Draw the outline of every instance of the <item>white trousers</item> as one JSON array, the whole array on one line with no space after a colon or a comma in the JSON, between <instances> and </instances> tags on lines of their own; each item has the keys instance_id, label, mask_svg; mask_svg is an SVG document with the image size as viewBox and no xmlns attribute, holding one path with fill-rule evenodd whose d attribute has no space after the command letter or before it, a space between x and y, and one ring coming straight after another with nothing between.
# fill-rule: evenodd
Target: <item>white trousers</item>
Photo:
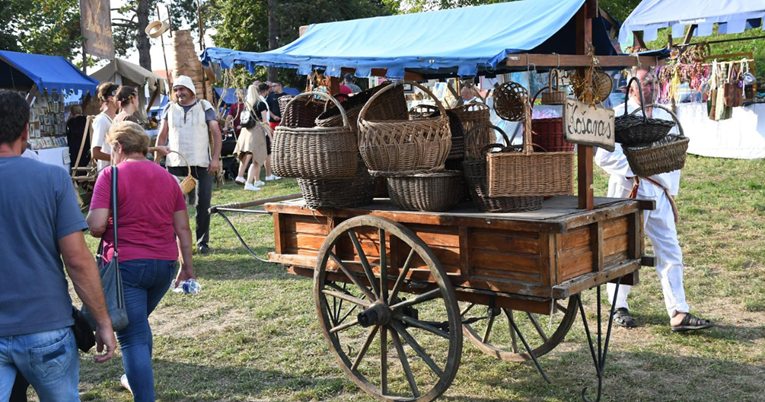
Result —
<instances>
[{"instance_id":1,"label":"white trousers","mask_svg":"<svg viewBox=\"0 0 765 402\"><path fill-rule=\"evenodd\" d=\"M683 274L684 268L682 258L682 251L679 245L672 207L666 194L662 194L656 201L656 209L652 211L644 211L644 231L651 241L656 259L656 270L662 286L664 299L667 311L670 319L679 313L687 313L690 309L686 302L683 281ZM614 301L615 284L608 282L607 287L610 302L615 304L615 308L629 308L626 300L632 286L626 285L620 285L616 301ZM652 185L643 180L640 185Z\"/></svg>"}]
</instances>

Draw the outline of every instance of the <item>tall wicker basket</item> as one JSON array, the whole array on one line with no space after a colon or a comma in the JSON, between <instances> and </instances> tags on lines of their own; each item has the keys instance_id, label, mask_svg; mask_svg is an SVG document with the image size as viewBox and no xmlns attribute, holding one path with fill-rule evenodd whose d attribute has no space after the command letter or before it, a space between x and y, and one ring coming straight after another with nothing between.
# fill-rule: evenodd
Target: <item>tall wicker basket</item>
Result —
<instances>
[{"instance_id":1,"label":"tall wicker basket","mask_svg":"<svg viewBox=\"0 0 765 402\"><path fill-rule=\"evenodd\" d=\"M273 170L277 176L313 179L327 178L334 179L353 177L356 173L358 152L356 134L351 127L344 111L337 100L329 94L317 92L305 92L293 98L287 106L287 110L302 97L322 96L327 98L334 103L340 110L345 124L341 127L316 127L310 128L279 125L275 130L272 156Z\"/></svg>"},{"instance_id":2,"label":"tall wicker basket","mask_svg":"<svg viewBox=\"0 0 765 402\"><path fill-rule=\"evenodd\" d=\"M465 141L465 152L466 156L470 154L476 155L480 153L482 147L495 142L495 137L493 131L490 127L491 123L490 118L490 108L486 105L482 103L472 103L449 109L458 116L462 126L462 132L466 134L471 131L475 126L480 128L472 134L471 142Z\"/></svg>"},{"instance_id":3,"label":"tall wicker basket","mask_svg":"<svg viewBox=\"0 0 765 402\"><path fill-rule=\"evenodd\" d=\"M573 194L574 153L570 152L560 152L538 153L533 152L531 128L531 109L527 102L524 123L524 139L522 152L507 152L491 153L487 154L488 172L488 188L490 197L525 196L542 196L569 195Z\"/></svg>"},{"instance_id":4,"label":"tall wicker basket","mask_svg":"<svg viewBox=\"0 0 765 402\"><path fill-rule=\"evenodd\" d=\"M440 116L411 120L386 119L374 120L366 120L366 114L379 98L388 91L392 90L395 86L388 86L372 96L362 109L358 117L359 137L359 150L367 166L371 171L384 172L431 172L443 170L445 161L451 149L451 134L449 128L449 120L442 105L428 89L415 82L404 81L418 87L435 100L440 111Z\"/></svg>"}]
</instances>

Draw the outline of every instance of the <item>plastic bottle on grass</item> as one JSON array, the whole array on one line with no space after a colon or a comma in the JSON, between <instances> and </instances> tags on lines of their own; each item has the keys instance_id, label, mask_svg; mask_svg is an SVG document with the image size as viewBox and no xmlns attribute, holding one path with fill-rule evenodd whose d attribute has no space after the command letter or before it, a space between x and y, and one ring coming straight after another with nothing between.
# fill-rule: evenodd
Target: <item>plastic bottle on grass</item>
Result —
<instances>
[{"instance_id":1,"label":"plastic bottle on grass","mask_svg":"<svg viewBox=\"0 0 765 402\"><path fill-rule=\"evenodd\" d=\"M191 278L181 283L181 284L172 290L177 293L192 294L198 294L201 290L201 286L195 279Z\"/></svg>"}]
</instances>

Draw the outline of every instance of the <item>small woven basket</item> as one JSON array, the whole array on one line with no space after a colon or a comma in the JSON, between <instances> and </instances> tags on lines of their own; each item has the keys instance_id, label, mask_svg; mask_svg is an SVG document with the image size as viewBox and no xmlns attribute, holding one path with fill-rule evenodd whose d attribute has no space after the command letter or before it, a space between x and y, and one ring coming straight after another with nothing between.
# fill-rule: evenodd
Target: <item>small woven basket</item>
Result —
<instances>
[{"instance_id":1,"label":"small woven basket","mask_svg":"<svg viewBox=\"0 0 765 402\"><path fill-rule=\"evenodd\" d=\"M484 157L468 158L462 163L465 179L471 197L478 209L484 212L516 212L537 210L542 208L543 197L539 196L503 197L489 197L487 185L487 163L485 154L494 148L499 148L505 152L512 152L513 148L509 146L504 146L501 144L490 144L485 146L482 153ZM504 131L495 126L491 125L490 129L499 131L507 144L511 144L513 140L509 140ZM474 127L474 131L478 131L479 127ZM468 137L473 133L471 132Z\"/></svg>"},{"instance_id":2,"label":"small woven basket","mask_svg":"<svg viewBox=\"0 0 765 402\"><path fill-rule=\"evenodd\" d=\"M410 175L395 175L386 177L389 196L392 202L400 208L408 210L431 211L444 211L449 209L459 202L462 184L462 173L457 171L444 171L431 173L418 173Z\"/></svg>"},{"instance_id":3,"label":"small woven basket","mask_svg":"<svg viewBox=\"0 0 765 402\"><path fill-rule=\"evenodd\" d=\"M297 179L302 194L307 206L312 209L325 208L344 208L353 207L370 204L373 200L377 180L369 174L362 160L359 157L357 171L353 177L346 179Z\"/></svg>"},{"instance_id":4,"label":"small woven basket","mask_svg":"<svg viewBox=\"0 0 765 402\"><path fill-rule=\"evenodd\" d=\"M385 82L380 85L350 96L345 100L340 103L345 110L350 123L355 132L358 130L357 125L358 118L360 111L373 95L390 85L394 85L394 87L383 95L367 112L367 118L374 120L405 120L408 118L406 102L404 95L404 90L402 85L395 85L389 82ZM322 127L326 127L343 126L343 121L342 116L338 108L331 106L316 118L316 125Z\"/></svg>"},{"instance_id":5,"label":"small woven basket","mask_svg":"<svg viewBox=\"0 0 765 402\"><path fill-rule=\"evenodd\" d=\"M182 153L172 150L169 152L178 154L186 163L188 171L187 176L180 181L179 185L183 193L183 194L187 194L196 188L197 181L191 174L191 167L189 162L186 157Z\"/></svg>"},{"instance_id":6,"label":"small woven basket","mask_svg":"<svg viewBox=\"0 0 765 402\"><path fill-rule=\"evenodd\" d=\"M643 177L648 177L659 174L681 169L685 166L686 154L690 139L684 136L684 132L680 123L677 117L670 109L658 104L652 104L647 107L657 107L669 112L677 124L680 135L667 135L659 141L648 144L633 146L627 146L623 147L623 151L634 174Z\"/></svg>"},{"instance_id":7,"label":"small woven basket","mask_svg":"<svg viewBox=\"0 0 765 402\"><path fill-rule=\"evenodd\" d=\"M359 134L359 150L367 166L371 171L386 172L430 172L443 170L444 163L451 149L451 134L449 128L449 120L442 105L428 89L415 82L407 81L404 82L418 87L435 100L440 112L440 116L413 120L386 119L372 120L365 118L368 112L379 98L396 86L392 85L386 87L374 94L361 110L358 120Z\"/></svg>"},{"instance_id":8,"label":"small woven basket","mask_svg":"<svg viewBox=\"0 0 765 402\"><path fill-rule=\"evenodd\" d=\"M633 81L637 82L641 101L641 106L645 104L641 85L638 78L634 77L630 79L627 87L628 89L625 95L625 105L624 114L615 118L614 126L615 132L615 140L625 146L635 146L641 144L649 144L660 140L665 137L675 124L674 122L661 119L647 118L644 106L639 107L642 112L642 118L634 115L637 110L629 114L627 113L628 109L629 90Z\"/></svg>"},{"instance_id":9,"label":"small woven basket","mask_svg":"<svg viewBox=\"0 0 765 402\"><path fill-rule=\"evenodd\" d=\"M293 102L291 101L303 94L296 96L285 95L277 99L281 110L281 116L280 125L291 127L295 127L310 128L316 126L316 120L319 115L325 111L326 103L318 100L313 97L308 98L300 102Z\"/></svg>"},{"instance_id":10,"label":"small woven basket","mask_svg":"<svg viewBox=\"0 0 765 402\"><path fill-rule=\"evenodd\" d=\"M601 103L609 97L613 89L613 80L609 74L599 70L595 70L592 75L592 87L593 102L597 103ZM583 88L587 88L584 84L586 78L578 74L571 76L569 76L571 81L581 83L578 85L574 85L574 94L581 102L586 102Z\"/></svg>"},{"instance_id":11,"label":"small woven basket","mask_svg":"<svg viewBox=\"0 0 765 402\"><path fill-rule=\"evenodd\" d=\"M459 119L462 126L462 131L465 135L477 126L481 129L473 133L471 142L465 141L465 150L464 152L466 157L471 154L476 155L480 154L482 147L495 142L495 137L493 131L490 126L491 125L490 116L490 109L486 104L480 103L470 103L449 110L455 113Z\"/></svg>"},{"instance_id":12,"label":"small woven basket","mask_svg":"<svg viewBox=\"0 0 765 402\"><path fill-rule=\"evenodd\" d=\"M311 179L336 179L353 177L357 170L357 157L358 153L356 135L349 123L344 111L337 100L329 94L318 92L305 92L293 98L287 106L287 110L302 97L322 96L327 98L338 107L344 120L344 125L340 127L314 127L310 128L279 125L275 130L272 153L273 171L277 176Z\"/></svg>"},{"instance_id":13,"label":"small woven basket","mask_svg":"<svg viewBox=\"0 0 765 402\"><path fill-rule=\"evenodd\" d=\"M531 108L527 103L523 131L524 139L522 152L497 152L487 154L489 197L525 196L542 196L569 195L573 194L574 153L570 152L559 152L537 153L533 152L531 128Z\"/></svg>"},{"instance_id":14,"label":"small woven basket","mask_svg":"<svg viewBox=\"0 0 765 402\"><path fill-rule=\"evenodd\" d=\"M496 114L505 120L512 121L522 121L524 118L524 111L525 105L528 101L529 95L526 89L518 83L512 82L508 82L501 84L495 84L494 89L494 106Z\"/></svg>"},{"instance_id":15,"label":"small woven basket","mask_svg":"<svg viewBox=\"0 0 765 402\"><path fill-rule=\"evenodd\" d=\"M548 92L543 92L541 99L541 104L546 105L561 105L565 104L566 98L566 92L559 90L558 82L560 77L557 69L550 69L549 75ZM553 79L553 73L556 76Z\"/></svg>"}]
</instances>

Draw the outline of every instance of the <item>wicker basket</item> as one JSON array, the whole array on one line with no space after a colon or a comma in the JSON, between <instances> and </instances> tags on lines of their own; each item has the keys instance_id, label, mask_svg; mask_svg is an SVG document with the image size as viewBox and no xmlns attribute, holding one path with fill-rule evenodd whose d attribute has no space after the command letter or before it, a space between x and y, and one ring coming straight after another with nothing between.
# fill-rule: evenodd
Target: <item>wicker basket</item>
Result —
<instances>
[{"instance_id":1,"label":"wicker basket","mask_svg":"<svg viewBox=\"0 0 765 402\"><path fill-rule=\"evenodd\" d=\"M641 86L639 80L634 76L629 82L627 86L628 89L625 95L625 105L624 114L615 118L614 128L615 130L615 140L625 146L635 146L641 144L649 144L660 140L665 137L675 124L674 122L661 119L647 118L644 107L640 107L642 114L642 118L634 115L637 109L628 115L628 107L629 91L633 81L637 82L641 101L641 106L645 104Z\"/></svg>"},{"instance_id":2,"label":"wicker basket","mask_svg":"<svg viewBox=\"0 0 765 402\"><path fill-rule=\"evenodd\" d=\"M526 89L518 83L512 82L507 82L503 84L495 84L494 91L494 106L496 114L505 120L512 121L522 121L524 118L524 112L525 106L528 101L529 95Z\"/></svg>"},{"instance_id":3,"label":"wicker basket","mask_svg":"<svg viewBox=\"0 0 765 402\"><path fill-rule=\"evenodd\" d=\"M187 176L180 181L179 184L183 194L187 194L196 188L197 180L192 176L191 171L191 167L189 162L185 156L181 152L171 150L170 152L178 154L182 159L186 162L188 171Z\"/></svg>"},{"instance_id":4,"label":"wicker basket","mask_svg":"<svg viewBox=\"0 0 765 402\"><path fill-rule=\"evenodd\" d=\"M317 92L306 92L297 96L287 105L287 109L291 108L292 104L298 102L300 97L325 96L338 106L344 119L344 127L317 127L309 128L284 126L280 125L275 129L272 153L273 170L276 175L283 177L291 177L311 179L336 179L352 177L356 174L358 153L357 146L356 133L352 130L344 111L337 100L328 94Z\"/></svg>"},{"instance_id":5,"label":"wicker basket","mask_svg":"<svg viewBox=\"0 0 765 402\"><path fill-rule=\"evenodd\" d=\"M490 108L486 105L482 103L472 103L449 109L458 116L462 126L462 131L465 135L469 132L476 126L480 127L480 130L473 133L471 142L465 141L465 157L472 155L479 155L482 147L495 142L495 136L491 128L490 113Z\"/></svg>"},{"instance_id":6,"label":"wicker basket","mask_svg":"<svg viewBox=\"0 0 765 402\"><path fill-rule=\"evenodd\" d=\"M609 74L599 70L595 70L592 74L592 88L593 102L597 103L601 103L609 97L613 89L613 80ZM575 74L569 78L573 82L579 81L580 85L574 85L574 95L581 101L586 103L585 94L582 88L585 88L584 82L586 78L578 74Z\"/></svg>"},{"instance_id":7,"label":"wicker basket","mask_svg":"<svg viewBox=\"0 0 765 402\"><path fill-rule=\"evenodd\" d=\"M402 85L395 85L389 82L385 82L380 85L350 96L345 101L340 102L345 111L350 123L354 130L357 131L357 122L360 111L373 95L390 85L394 85L394 87L383 95L367 112L367 118L374 120L404 120L408 118L406 102L404 95L404 90ZM326 127L343 126L343 121L342 116L338 108L332 106L316 118L316 125L322 127Z\"/></svg>"},{"instance_id":8,"label":"wicker basket","mask_svg":"<svg viewBox=\"0 0 765 402\"><path fill-rule=\"evenodd\" d=\"M428 89L415 82L404 81L418 87L435 100L440 111L440 116L413 120L382 119L378 120L367 120L366 114L380 97L395 86L388 86L375 94L363 107L358 117L359 137L359 150L368 168L373 171L388 172L429 172L443 170L444 163L451 149L451 137L448 118L443 107Z\"/></svg>"},{"instance_id":9,"label":"wicker basket","mask_svg":"<svg viewBox=\"0 0 765 402\"><path fill-rule=\"evenodd\" d=\"M506 147L500 144L489 144L484 147L483 152L483 157L465 159L462 164L470 196L476 205L478 209L484 212L516 212L537 210L542 208L543 196L498 197L489 197L487 186L487 164L485 154L494 148L499 148L506 152L513 152L513 147ZM513 141L508 139L504 131L497 127L492 125L490 129L499 131L508 145Z\"/></svg>"},{"instance_id":10,"label":"wicker basket","mask_svg":"<svg viewBox=\"0 0 765 402\"><path fill-rule=\"evenodd\" d=\"M524 140L522 152L507 152L491 153L487 154L488 172L489 197L525 196L544 196L567 195L573 194L574 153L567 152L533 153L531 123L531 106L527 104L523 129Z\"/></svg>"},{"instance_id":11,"label":"wicker basket","mask_svg":"<svg viewBox=\"0 0 765 402\"><path fill-rule=\"evenodd\" d=\"M308 98L300 102L293 102L291 101L303 94L296 96L285 95L277 99L281 110L281 115L280 126L308 128L316 126L316 120L319 115L325 111L326 103L318 100L314 97Z\"/></svg>"},{"instance_id":12,"label":"wicker basket","mask_svg":"<svg viewBox=\"0 0 765 402\"><path fill-rule=\"evenodd\" d=\"M566 98L566 91L560 91L558 85L559 78L559 73L557 69L550 69L549 75L548 92L543 92L541 99L541 104L546 105L561 105L565 104ZM553 73L555 77L553 80ZM554 81L554 87L552 86Z\"/></svg>"},{"instance_id":13,"label":"wicker basket","mask_svg":"<svg viewBox=\"0 0 765 402\"><path fill-rule=\"evenodd\" d=\"M463 127L457 114L447 108L446 113L449 119L449 127L451 134L451 148L446 161L464 158L465 145ZM440 112L436 106L427 104L420 104L410 109L409 114L410 118L414 119L440 116Z\"/></svg>"},{"instance_id":14,"label":"wicker basket","mask_svg":"<svg viewBox=\"0 0 765 402\"><path fill-rule=\"evenodd\" d=\"M532 119L531 125L532 129L534 150L542 152L573 152L575 144L566 141L563 129L563 122L562 118L548 118L544 119ZM540 93L544 96L545 92L541 92L546 88L542 88L536 94L531 103L532 107Z\"/></svg>"},{"instance_id":15,"label":"wicker basket","mask_svg":"<svg viewBox=\"0 0 765 402\"><path fill-rule=\"evenodd\" d=\"M669 112L677 124L679 129L680 135L666 135L662 140L646 145L640 145L632 147L625 146L623 150L631 169L636 176L646 177L681 169L685 166L686 154L690 139L684 136L684 132L680 123L676 115L669 109L662 105L652 104L647 107L657 107Z\"/></svg>"},{"instance_id":16,"label":"wicker basket","mask_svg":"<svg viewBox=\"0 0 765 402\"><path fill-rule=\"evenodd\" d=\"M359 157L357 171L353 177L346 179L297 179L302 194L307 206L312 209L325 208L344 208L353 207L370 204L373 200L376 184L376 178L370 176L362 160Z\"/></svg>"},{"instance_id":17,"label":"wicker basket","mask_svg":"<svg viewBox=\"0 0 765 402\"><path fill-rule=\"evenodd\" d=\"M408 210L431 211L444 211L449 209L459 202L462 184L462 173L457 171L444 171L431 173L418 173L410 175L395 175L387 177L388 192L392 202L400 208Z\"/></svg>"}]
</instances>

